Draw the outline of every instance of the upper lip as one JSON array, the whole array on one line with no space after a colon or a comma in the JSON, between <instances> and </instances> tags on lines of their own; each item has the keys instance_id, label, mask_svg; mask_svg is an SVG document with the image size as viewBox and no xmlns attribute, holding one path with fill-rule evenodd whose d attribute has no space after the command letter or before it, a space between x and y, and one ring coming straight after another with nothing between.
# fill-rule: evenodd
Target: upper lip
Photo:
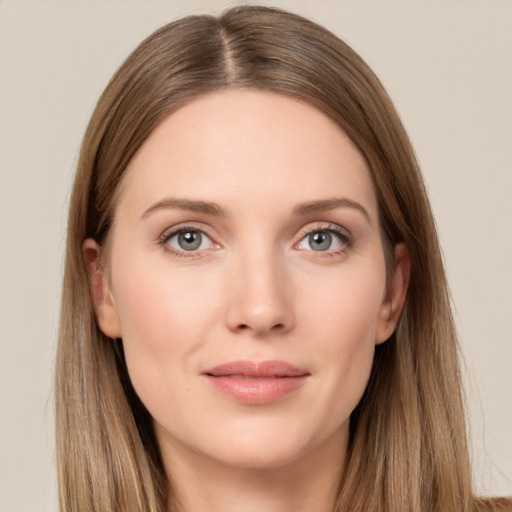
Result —
<instances>
[{"instance_id":1,"label":"upper lip","mask_svg":"<svg viewBox=\"0 0 512 512\"><path fill-rule=\"evenodd\" d=\"M208 369L202 373L205 375L217 377L226 376L239 376L259 378L294 377L306 376L310 374L308 371L286 362L276 360L262 361L239 360L222 364Z\"/></svg>"}]
</instances>

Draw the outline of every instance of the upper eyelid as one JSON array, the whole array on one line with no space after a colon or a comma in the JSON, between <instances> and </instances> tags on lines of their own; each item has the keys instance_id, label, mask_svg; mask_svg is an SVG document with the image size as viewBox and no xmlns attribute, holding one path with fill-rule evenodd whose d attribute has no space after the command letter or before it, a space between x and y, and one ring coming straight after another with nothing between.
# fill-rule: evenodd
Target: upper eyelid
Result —
<instances>
[{"instance_id":1,"label":"upper eyelid","mask_svg":"<svg viewBox=\"0 0 512 512\"><path fill-rule=\"evenodd\" d=\"M313 226L309 224L300 230L300 235L301 239L305 236L318 231L324 231L337 233L337 234L346 236L348 238L352 238L352 233L346 228L334 223L328 222L318 222Z\"/></svg>"},{"instance_id":2,"label":"upper eyelid","mask_svg":"<svg viewBox=\"0 0 512 512\"><path fill-rule=\"evenodd\" d=\"M192 230L200 232L205 235L209 238L213 240L213 235L209 231L202 226L198 226L195 222L187 222L166 228L159 236L159 240L167 239L180 232L188 230Z\"/></svg>"}]
</instances>

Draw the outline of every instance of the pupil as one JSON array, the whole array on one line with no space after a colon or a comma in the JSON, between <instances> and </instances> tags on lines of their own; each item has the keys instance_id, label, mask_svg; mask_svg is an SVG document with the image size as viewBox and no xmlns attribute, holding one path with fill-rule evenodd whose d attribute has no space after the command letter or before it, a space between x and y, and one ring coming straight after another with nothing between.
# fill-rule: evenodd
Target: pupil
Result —
<instances>
[{"instance_id":1,"label":"pupil","mask_svg":"<svg viewBox=\"0 0 512 512\"><path fill-rule=\"evenodd\" d=\"M197 249L201 244L201 234L198 232L191 231L187 231L180 234L178 239L180 247L185 250L189 251Z\"/></svg>"},{"instance_id":2,"label":"pupil","mask_svg":"<svg viewBox=\"0 0 512 512\"><path fill-rule=\"evenodd\" d=\"M323 232L317 232L317 233L310 235L310 244L314 251L321 251L329 249L331 243L332 237L329 233Z\"/></svg>"}]
</instances>

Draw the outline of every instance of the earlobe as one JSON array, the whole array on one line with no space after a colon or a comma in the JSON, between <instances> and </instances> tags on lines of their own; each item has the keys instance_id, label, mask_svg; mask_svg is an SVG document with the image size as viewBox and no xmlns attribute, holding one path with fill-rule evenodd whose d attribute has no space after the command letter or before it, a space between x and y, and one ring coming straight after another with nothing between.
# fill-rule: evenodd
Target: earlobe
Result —
<instances>
[{"instance_id":1,"label":"earlobe","mask_svg":"<svg viewBox=\"0 0 512 512\"><path fill-rule=\"evenodd\" d=\"M389 280L388 287L384 300L381 306L378 328L377 329L376 344L384 343L391 336L395 329L405 302L410 276L410 256L407 248L404 243L400 243L395 246L394 253L394 268Z\"/></svg>"},{"instance_id":2,"label":"earlobe","mask_svg":"<svg viewBox=\"0 0 512 512\"><path fill-rule=\"evenodd\" d=\"M82 253L88 274L92 300L95 313L98 324L102 332L107 336L114 339L121 337L121 333L120 324L116 308L106 275L100 260L100 248L96 241L89 238L84 241L82 248Z\"/></svg>"}]
</instances>

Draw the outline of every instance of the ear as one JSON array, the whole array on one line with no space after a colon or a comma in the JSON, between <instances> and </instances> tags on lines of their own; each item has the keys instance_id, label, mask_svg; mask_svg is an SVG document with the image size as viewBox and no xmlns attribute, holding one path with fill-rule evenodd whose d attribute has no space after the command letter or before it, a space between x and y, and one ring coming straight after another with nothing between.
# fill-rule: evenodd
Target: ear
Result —
<instances>
[{"instance_id":1,"label":"ear","mask_svg":"<svg viewBox=\"0 0 512 512\"><path fill-rule=\"evenodd\" d=\"M404 243L400 243L395 246L394 253L394 266L392 274L389 278L386 293L380 310L376 336L376 344L384 343L391 336L395 329L403 307L406 297L410 276L410 255Z\"/></svg>"},{"instance_id":2,"label":"ear","mask_svg":"<svg viewBox=\"0 0 512 512\"><path fill-rule=\"evenodd\" d=\"M101 264L100 257L100 248L96 241L89 238L84 241L82 248L82 252L88 273L94 309L98 324L102 332L107 336L114 339L121 337L121 332L119 319L106 274Z\"/></svg>"}]
</instances>

